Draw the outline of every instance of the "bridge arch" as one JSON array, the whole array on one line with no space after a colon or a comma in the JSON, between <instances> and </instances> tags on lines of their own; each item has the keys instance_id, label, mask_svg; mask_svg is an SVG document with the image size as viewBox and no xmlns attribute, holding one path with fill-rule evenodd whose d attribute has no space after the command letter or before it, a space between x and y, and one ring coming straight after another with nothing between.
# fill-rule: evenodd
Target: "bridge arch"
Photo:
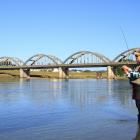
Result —
<instances>
[{"instance_id":1,"label":"bridge arch","mask_svg":"<svg viewBox=\"0 0 140 140\"><path fill-rule=\"evenodd\" d=\"M14 57L10 57L4 56L6 57L0 57L0 66L21 66L25 63L23 61L18 58Z\"/></svg>"},{"instance_id":2,"label":"bridge arch","mask_svg":"<svg viewBox=\"0 0 140 140\"><path fill-rule=\"evenodd\" d=\"M85 51L81 51L77 52L69 56L63 63L66 64L74 64L74 63L78 64L82 64L95 63L106 63L111 61L110 59L101 54L95 52Z\"/></svg>"},{"instance_id":3,"label":"bridge arch","mask_svg":"<svg viewBox=\"0 0 140 140\"><path fill-rule=\"evenodd\" d=\"M37 54L31 57L27 60L26 60L24 64L27 65L45 65L58 64L62 64L62 61L58 58L56 56L50 55L41 54Z\"/></svg>"},{"instance_id":4,"label":"bridge arch","mask_svg":"<svg viewBox=\"0 0 140 140\"><path fill-rule=\"evenodd\" d=\"M135 50L140 50L140 48L131 48L133 49L129 49L123 52L117 56L113 59L113 62L131 62L135 61L135 58L133 54Z\"/></svg>"}]
</instances>

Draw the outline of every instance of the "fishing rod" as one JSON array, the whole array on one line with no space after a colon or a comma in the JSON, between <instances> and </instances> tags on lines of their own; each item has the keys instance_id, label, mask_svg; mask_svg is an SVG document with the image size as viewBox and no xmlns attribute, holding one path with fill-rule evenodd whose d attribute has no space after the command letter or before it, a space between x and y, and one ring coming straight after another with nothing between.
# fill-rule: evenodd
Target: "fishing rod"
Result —
<instances>
[{"instance_id":1,"label":"fishing rod","mask_svg":"<svg viewBox=\"0 0 140 140\"><path fill-rule=\"evenodd\" d=\"M128 44L126 38L126 37L123 30L121 26L120 27L120 28L124 41L127 48L128 51L129 49Z\"/></svg>"}]
</instances>

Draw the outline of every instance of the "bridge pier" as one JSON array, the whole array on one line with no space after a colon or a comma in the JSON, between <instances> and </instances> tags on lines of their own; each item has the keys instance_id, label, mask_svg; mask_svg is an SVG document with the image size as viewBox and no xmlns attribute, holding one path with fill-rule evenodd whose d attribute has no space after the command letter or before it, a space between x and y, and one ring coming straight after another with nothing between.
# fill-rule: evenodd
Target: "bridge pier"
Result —
<instances>
[{"instance_id":1,"label":"bridge pier","mask_svg":"<svg viewBox=\"0 0 140 140\"><path fill-rule=\"evenodd\" d=\"M59 67L59 78L62 79L68 79L69 77L69 70L70 69L66 68Z\"/></svg>"},{"instance_id":2,"label":"bridge pier","mask_svg":"<svg viewBox=\"0 0 140 140\"><path fill-rule=\"evenodd\" d=\"M20 69L20 78L30 78L30 69Z\"/></svg>"},{"instance_id":3,"label":"bridge pier","mask_svg":"<svg viewBox=\"0 0 140 140\"><path fill-rule=\"evenodd\" d=\"M107 66L107 79L115 79L115 75L113 71L111 66Z\"/></svg>"}]
</instances>

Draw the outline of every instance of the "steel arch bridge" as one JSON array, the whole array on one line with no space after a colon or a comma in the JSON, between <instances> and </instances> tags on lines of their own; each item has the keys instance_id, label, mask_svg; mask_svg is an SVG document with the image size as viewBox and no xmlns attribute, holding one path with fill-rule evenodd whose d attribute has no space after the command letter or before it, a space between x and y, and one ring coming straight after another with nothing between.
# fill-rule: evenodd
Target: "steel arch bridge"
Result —
<instances>
[{"instance_id":1,"label":"steel arch bridge","mask_svg":"<svg viewBox=\"0 0 140 140\"><path fill-rule=\"evenodd\" d=\"M60 59L55 56L51 55L39 54L37 54L33 56L29 58L29 59L25 61L24 65L29 65L27 66L31 65L29 66L36 65L51 65L56 64L54 65L62 64L62 61Z\"/></svg>"},{"instance_id":2,"label":"steel arch bridge","mask_svg":"<svg viewBox=\"0 0 140 140\"><path fill-rule=\"evenodd\" d=\"M14 57L10 57L4 56L6 57L0 57L0 66L21 66L25 63L23 61L18 58Z\"/></svg>"},{"instance_id":3,"label":"steel arch bridge","mask_svg":"<svg viewBox=\"0 0 140 140\"><path fill-rule=\"evenodd\" d=\"M112 60L112 61L108 58L101 54L95 52L87 51L80 51L75 53L71 55L64 61L60 60L58 57L51 55L41 54L37 54L31 57L24 62L18 58L14 57L10 57L4 56L6 57L0 57L0 63L1 69L6 67L7 70L8 68L8 67L12 69L18 69L22 67L22 68L27 69L47 68L53 68L66 67L70 68L75 67L92 67L96 66L100 67L104 66L104 67L108 65L109 67L110 65L114 67L115 66L122 65L126 63L128 64L129 62L136 63L135 58L133 54L135 50L140 50L140 48L131 48L133 49L129 49L121 53Z\"/></svg>"},{"instance_id":4,"label":"steel arch bridge","mask_svg":"<svg viewBox=\"0 0 140 140\"><path fill-rule=\"evenodd\" d=\"M107 73L110 73L108 77L114 77L112 71L112 70L120 67L123 65L128 65L133 67L133 66L137 65L134 56L134 51L136 50L140 50L140 48L133 48L123 52L113 59L112 61L108 58L101 54L95 52L85 51L80 51L73 54L68 57L65 61L61 61L60 59L55 56L51 55L39 54L37 54L31 57L24 62L18 58L14 57L1 57L0 60L0 70L20 70L20 77L30 77L30 69L51 69L58 68L59 78L62 78L67 77L69 68L78 68L97 67L107 67Z\"/></svg>"},{"instance_id":5,"label":"steel arch bridge","mask_svg":"<svg viewBox=\"0 0 140 140\"><path fill-rule=\"evenodd\" d=\"M117 56L113 59L113 62L135 62L134 51L139 50L140 50L140 48L131 48L133 49L129 49L123 52Z\"/></svg>"},{"instance_id":6,"label":"steel arch bridge","mask_svg":"<svg viewBox=\"0 0 140 140\"><path fill-rule=\"evenodd\" d=\"M89 64L94 63L108 63L112 61L103 55L95 52L85 51L80 51L78 52L77 52L69 56L63 63L66 64L87 64L91 63Z\"/></svg>"}]
</instances>

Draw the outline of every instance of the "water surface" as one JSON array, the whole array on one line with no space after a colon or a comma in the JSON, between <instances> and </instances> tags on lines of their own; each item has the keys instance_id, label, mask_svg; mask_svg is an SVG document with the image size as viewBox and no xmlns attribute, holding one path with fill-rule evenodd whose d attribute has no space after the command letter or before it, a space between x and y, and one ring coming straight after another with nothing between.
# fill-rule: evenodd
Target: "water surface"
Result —
<instances>
[{"instance_id":1,"label":"water surface","mask_svg":"<svg viewBox=\"0 0 140 140\"><path fill-rule=\"evenodd\" d=\"M139 130L137 124L137 117L136 119L137 111L134 102L131 97L131 88L128 81L122 80L108 80L100 79L102 80L90 79L62 80L33 79L30 80L0 81L0 140L113 140L125 140L140 139L139 134Z\"/></svg>"}]
</instances>

